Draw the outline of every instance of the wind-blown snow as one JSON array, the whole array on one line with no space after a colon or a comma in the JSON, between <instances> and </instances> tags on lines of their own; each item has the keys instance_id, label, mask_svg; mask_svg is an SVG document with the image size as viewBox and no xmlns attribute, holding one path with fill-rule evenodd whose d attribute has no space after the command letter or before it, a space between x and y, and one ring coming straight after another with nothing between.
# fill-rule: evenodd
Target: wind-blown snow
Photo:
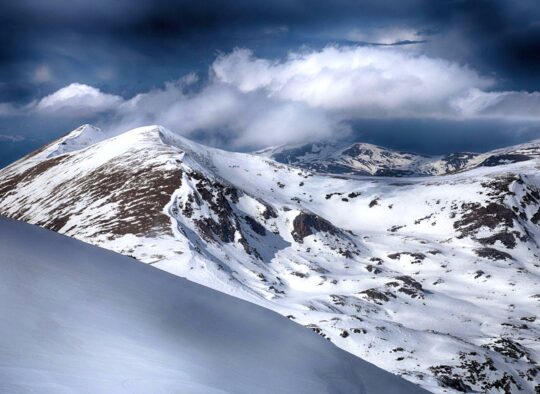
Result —
<instances>
[{"instance_id":1,"label":"wind-blown snow","mask_svg":"<svg viewBox=\"0 0 540 394\"><path fill-rule=\"evenodd\" d=\"M0 393L38 392L43 393L118 393L345 393L421 393L421 389L338 349L329 342L272 312L110 252L27 224L0 218L0 352Z\"/></svg>"}]
</instances>

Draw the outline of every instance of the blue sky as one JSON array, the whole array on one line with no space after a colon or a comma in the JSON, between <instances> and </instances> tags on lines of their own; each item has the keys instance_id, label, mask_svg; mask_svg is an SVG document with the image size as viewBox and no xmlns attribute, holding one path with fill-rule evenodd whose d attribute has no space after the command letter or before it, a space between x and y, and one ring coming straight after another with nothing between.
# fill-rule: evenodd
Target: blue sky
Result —
<instances>
[{"instance_id":1,"label":"blue sky","mask_svg":"<svg viewBox=\"0 0 540 394\"><path fill-rule=\"evenodd\" d=\"M25 0L0 4L0 166L5 164L87 121L110 131L158 122L194 140L228 149L248 150L270 145L325 139L361 140L424 153L440 153L457 150L484 150L540 137L540 12L540 6L534 1L475 0L311 1L110 1Z\"/></svg>"}]
</instances>

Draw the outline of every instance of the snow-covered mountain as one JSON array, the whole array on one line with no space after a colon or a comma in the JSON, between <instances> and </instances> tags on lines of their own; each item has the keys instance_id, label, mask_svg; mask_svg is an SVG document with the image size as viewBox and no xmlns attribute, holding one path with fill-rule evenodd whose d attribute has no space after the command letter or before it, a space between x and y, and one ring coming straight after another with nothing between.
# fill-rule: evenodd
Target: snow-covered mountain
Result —
<instances>
[{"instance_id":1,"label":"snow-covered mountain","mask_svg":"<svg viewBox=\"0 0 540 394\"><path fill-rule=\"evenodd\" d=\"M322 173L337 174L389 176L410 176L443 175L484 166L488 167L524 161L540 157L540 139L533 142L480 154L468 152L462 152L439 156L429 156L406 152L397 151L366 143L356 143L348 145L341 143L314 143L299 145L269 148L254 153L271 158L279 162Z\"/></svg>"},{"instance_id":2,"label":"snow-covered mountain","mask_svg":"<svg viewBox=\"0 0 540 394\"><path fill-rule=\"evenodd\" d=\"M360 393L421 393L425 391L344 351L273 312L193 283L119 255L27 224L0 218L1 247L0 254L0 393L204 393Z\"/></svg>"},{"instance_id":3,"label":"snow-covered mountain","mask_svg":"<svg viewBox=\"0 0 540 394\"><path fill-rule=\"evenodd\" d=\"M261 154L230 153L196 144L156 125L135 129L109 139L87 126L0 171L0 214L26 221L125 254L187 279L269 308L333 341L337 346L435 392L534 392L540 385L540 325L538 319L540 300L540 177L536 143L502 150L499 156L474 157L479 162L451 175L400 178L386 177L328 175L276 162ZM78 150L77 141L88 129L95 143ZM504 152L517 152L523 160L504 158Z\"/></svg>"}]
</instances>

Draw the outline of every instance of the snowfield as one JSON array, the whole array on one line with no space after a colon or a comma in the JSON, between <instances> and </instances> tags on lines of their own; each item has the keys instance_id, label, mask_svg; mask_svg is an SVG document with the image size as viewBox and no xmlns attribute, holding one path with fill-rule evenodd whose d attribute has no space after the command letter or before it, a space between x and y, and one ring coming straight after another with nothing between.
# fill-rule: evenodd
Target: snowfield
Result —
<instances>
[{"instance_id":1,"label":"snowfield","mask_svg":"<svg viewBox=\"0 0 540 394\"><path fill-rule=\"evenodd\" d=\"M540 391L540 244L540 141L477 155L449 155L450 159L419 157L358 143L350 149L278 148L252 154L226 152L199 145L157 125L131 130L112 138L89 126L83 126L58 141L0 171L0 214L32 223L129 256L176 275L273 310L331 340L336 345L380 367L437 393L451 392L526 393ZM277 162L274 154L283 153L296 167ZM372 175L411 175L406 177L361 175L367 167ZM436 176L424 176L427 168L437 168ZM344 169L344 163L355 166L361 170Z\"/></svg>"},{"instance_id":2,"label":"snowfield","mask_svg":"<svg viewBox=\"0 0 540 394\"><path fill-rule=\"evenodd\" d=\"M5 393L206 393L420 393L424 391L408 382L344 352L319 336L270 311L166 273L128 258L27 224L0 218L0 339L0 392Z\"/></svg>"}]
</instances>

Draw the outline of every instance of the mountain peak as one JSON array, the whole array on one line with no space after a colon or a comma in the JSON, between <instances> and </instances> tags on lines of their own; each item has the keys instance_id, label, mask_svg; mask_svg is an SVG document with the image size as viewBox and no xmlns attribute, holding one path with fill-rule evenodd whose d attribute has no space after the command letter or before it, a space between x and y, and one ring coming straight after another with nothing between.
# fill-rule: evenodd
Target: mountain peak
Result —
<instances>
[{"instance_id":1,"label":"mountain peak","mask_svg":"<svg viewBox=\"0 0 540 394\"><path fill-rule=\"evenodd\" d=\"M359 176L416 176L445 175L478 167L490 167L526 161L540 156L540 140L483 153L458 152L440 156L432 156L390 149L370 143L356 142L348 144L343 142L325 141L272 147L260 150L251 155L245 155L246 160L251 160L255 157L267 158L288 165L320 173ZM147 148L153 146L157 148L163 145L188 153L200 161L207 161L210 156L217 157L222 150L199 144L172 131L161 125L142 126L119 133L111 133L89 124L84 124L30 156L35 161L74 153L91 147L98 144L107 145L108 149L122 153L131 148L137 150L143 145Z\"/></svg>"},{"instance_id":2,"label":"mountain peak","mask_svg":"<svg viewBox=\"0 0 540 394\"><path fill-rule=\"evenodd\" d=\"M0 171L0 214L32 223L136 258L153 266L276 311L309 328L355 354L438 393L454 386L481 392L507 384L534 391L527 376L539 376L534 345L539 323L530 305L537 297L540 220L540 185L536 170L538 149L532 144L481 154L461 154L442 157L428 157L361 144L341 145L327 143L296 147L290 158L298 167L281 164L262 155L227 152L197 144L158 125L137 128L99 142L49 158L25 159ZM337 170L380 175L401 174L428 168L447 174L453 168L467 169L449 176L412 177L404 181L394 177L360 178L353 176L334 176ZM73 143L82 136L100 134L89 127L65 137ZM442 346L446 351L434 355L432 349Z\"/></svg>"},{"instance_id":3,"label":"mountain peak","mask_svg":"<svg viewBox=\"0 0 540 394\"><path fill-rule=\"evenodd\" d=\"M43 153L46 157L50 158L74 151L80 150L92 145L105 139L106 137L105 133L99 128L89 124L83 124L59 139L49 146Z\"/></svg>"}]
</instances>

